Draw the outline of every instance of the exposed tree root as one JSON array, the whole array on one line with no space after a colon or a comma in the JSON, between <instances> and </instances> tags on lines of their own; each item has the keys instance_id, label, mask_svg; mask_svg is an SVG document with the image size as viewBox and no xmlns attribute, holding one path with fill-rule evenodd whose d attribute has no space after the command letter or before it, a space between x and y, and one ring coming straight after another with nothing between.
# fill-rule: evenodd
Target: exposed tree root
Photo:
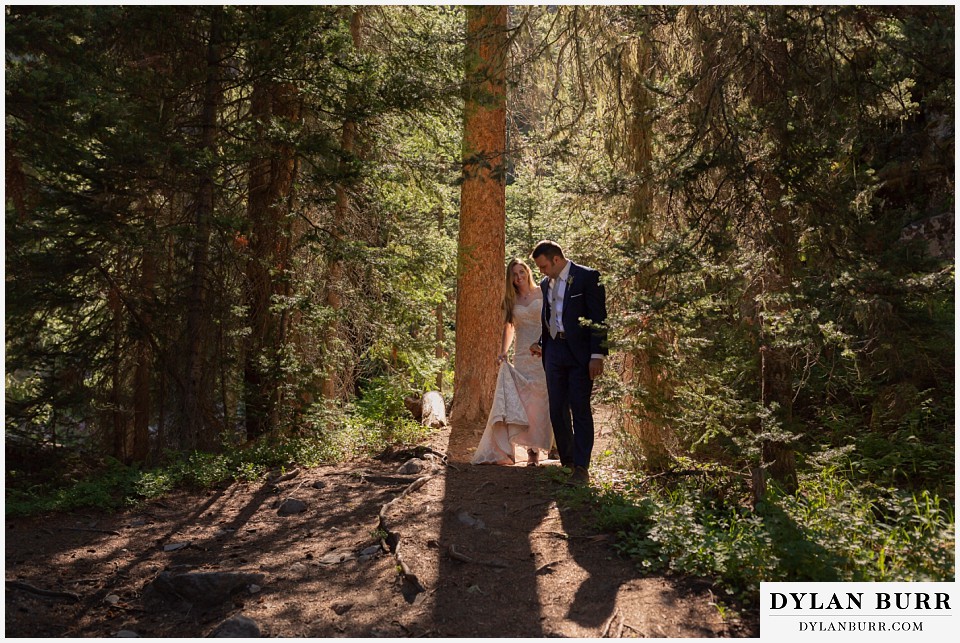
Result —
<instances>
[{"instance_id":1,"label":"exposed tree root","mask_svg":"<svg viewBox=\"0 0 960 643\"><path fill-rule=\"evenodd\" d=\"M119 536L122 534L119 532L114 530L110 530L93 528L69 527L62 527L63 530L74 531L87 532L100 533Z\"/></svg>"},{"instance_id":2,"label":"exposed tree root","mask_svg":"<svg viewBox=\"0 0 960 643\"><path fill-rule=\"evenodd\" d=\"M419 477L411 483L395 498L383 505L378 515L378 530L384 534L380 540L381 548L392 553L396 561L401 581L401 592L408 603L415 603L421 601L426 589L404 561L401 550L401 536L390 528L387 516L390 507L408 495L421 488L433 476L430 474Z\"/></svg>"},{"instance_id":3,"label":"exposed tree root","mask_svg":"<svg viewBox=\"0 0 960 643\"><path fill-rule=\"evenodd\" d=\"M606 622L604 627L600 634L600 638L606 638L611 626L616 619L620 614L619 608L614 610L614 611ZM623 622L621 616L621 623L619 632L616 638L619 638L623 628Z\"/></svg>"},{"instance_id":4,"label":"exposed tree root","mask_svg":"<svg viewBox=\"0 0 960 643\"><path fill-rule=\"evenodd\" d=\"M43 596L57 598L64 598L78 603L82 599L79 595L69 592L64 591L48 590L36 587L22 581L10 580L6 580L6 587L12 588Z\"/></svg>"},{"instance_id":5,"label":"exposed tree root","mask_svg":"<svg viewBox=\"0 0 960 643\"><path fill-rule=\"evenodd\" d=\"M456 549L455 545L451 544L448 549L448 551L451 557L462 562L487 566L498 568L505 568L509 566L508 564L501 561L483 561L474 559L460 552Z\"/></svg>"},{"instance_id":6,"label":"exposed tree root","mask_svg":"<svg viewBox=\"0 0 960 643\"><path fill-rule=\"evenodd\" d=\"M392 485L400 485L404 484L408 485L417 480L419 476L385 475L380 475L361 473L360 477L363 481L377 484Z\"/></svg>"}]
</instances>

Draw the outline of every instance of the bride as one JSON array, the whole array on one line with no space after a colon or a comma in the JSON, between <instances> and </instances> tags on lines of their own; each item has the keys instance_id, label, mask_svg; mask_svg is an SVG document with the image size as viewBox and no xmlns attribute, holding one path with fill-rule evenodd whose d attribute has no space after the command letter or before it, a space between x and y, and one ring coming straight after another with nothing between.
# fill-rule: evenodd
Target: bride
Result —
<instances>
[{"instance_id":1,"label":"bride","mask_svg":"<svg viewBox=\"0 0 960 643\"><path fill-rule=\"evenodd\" d=\"M531 467L538 464L541 452L550 450L553 436L549 415L546 382L541 358L531 354L529 347L538 342L541 334L542 293L534 281L532 272L522 259L513 258L506 267L506 288L503 305L505 318L495 396L483 435L472 459L472 464L515 464L518 460L518 453ZM507 352L516 338L514 364L509 363Z\"/></svg>"}]
</instances>

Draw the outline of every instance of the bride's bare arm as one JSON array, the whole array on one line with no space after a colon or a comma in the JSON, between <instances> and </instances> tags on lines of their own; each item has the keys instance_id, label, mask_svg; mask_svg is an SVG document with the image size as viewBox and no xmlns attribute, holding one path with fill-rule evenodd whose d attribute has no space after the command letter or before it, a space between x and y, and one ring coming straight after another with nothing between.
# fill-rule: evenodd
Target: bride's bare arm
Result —
<instances>
[{"instance_id":1,"label":"bride's bare arm","mask_svg":"<svg viewBox=\"0 0 960 643\"><path fill-rule=\"evenodd\" d=\"M514 334L515 333L513 324L509 323L505 323L503 329L500 353L498 357L498 364L506 360L508 356L508 352L511 344L513 342Z\"/></svg>"}]
</instances>

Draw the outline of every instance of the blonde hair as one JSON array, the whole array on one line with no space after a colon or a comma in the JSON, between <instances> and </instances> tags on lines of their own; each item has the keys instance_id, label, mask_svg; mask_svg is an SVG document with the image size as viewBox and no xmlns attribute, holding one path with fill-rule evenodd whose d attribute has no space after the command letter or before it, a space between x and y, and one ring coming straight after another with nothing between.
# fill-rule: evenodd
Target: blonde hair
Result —
<instances>
[{"instance_id":1,"label":"blonde hair","mask_svg":"<svg viewBox=\"0 0 960 643\"><path fill-rule=\"evenodd\" d=\"M507 265L505 279L506 284L503 305L505 323L512 323L513 319L513 309L515 305L518 292L513 283L513 278L512 271L514 266L519 265L523 266L525 272L531 289L537 288L537 285L533 278L532 271L523 259L515 257L510 260Z\"/></svg>"}]
</instances>

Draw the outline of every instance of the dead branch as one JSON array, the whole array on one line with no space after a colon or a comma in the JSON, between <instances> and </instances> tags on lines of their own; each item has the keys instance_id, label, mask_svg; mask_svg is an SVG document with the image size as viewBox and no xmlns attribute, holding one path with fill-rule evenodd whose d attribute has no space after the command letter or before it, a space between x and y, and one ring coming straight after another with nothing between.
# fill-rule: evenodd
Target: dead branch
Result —
<instances>
[{"instance_id":1,"label":"dead branch","mask_svg":"<svg viewBox=\"0 0 960 643\"><path fill-rule=\"evenodd\" d=\"M541 534L547 536L551 536L562 539L566 540L571 538L572 536L563 532L541 530L539 531L534 531L530 532L531 536Z\"/></svg>"},{"instance_id":2,"label":"dead branch","mask_svg":"<svg viewBox=\"0 0 960 643\"><path fill-rule=\"evenodd\" d=\"M392 485L409 484L419 479L415 476L402 476L380 475L369 474L361 473L360 477L363 481L378 484Z\"/></svg>"},{"instance_id":3,"label":"dead branch","mask_svg":"<svg viewBox=\"0 0 960 643\"><path fill-rule=\"evenodd\" d=\"M554 499L549 499L547 500L534 502L523 506L511 512L513 514L520 513L529 509L542 505L552 503Z\"/></svg>"},{"instance_id":4,"label":"dead branch","mask_svg":"<svg viewBox=\"0 0 960 643\"><path fill-rule=\"evenodd\" d=\"M667 477L679 477L697 475L702 475L710 473L704 470L696 469L675 470L671 469L648 477L641 481L638 486L643 487L648 483L660 478Z\"/></svg>"},{"instance_id":5,"label":"dead branch","mask_svg":"<svg viewBox=\"0 0 960 643\"><path fill-rule=\"evenodd\" d=\"M474 490L474 494L478 493L487 486L489 485L491 486L495 486L493 482L494 481L486 481Z\"/></svg>"},{"instance_id":6,"label":"dead branch","mask_svg":"<svg viewBox=\"0 0 960 643\"><path fill-rule=\"evenodd\" d=\"M290 480L298 476L301 472L301 468L296 468L291 471L287 473L282 475L278 475L274 478L275 473L268 477L268 481L274 483L278 483Z\"/></svg>"},{"instance_id":7,"label":"dead branch","mask_svg":"<svg viewBox=\"0 0 960 643\"><path fill-rule=\"evenodd\" d=\"M473 559L463 554L456 550L455 546L451 544L448 549L448 551L451 557L462 562L471 563L476 563Z\"/></svg>"},{"instance_id":8,"label":"dead branch","mask_svg":"<svg viewBox=\"0 0 960 643\"><path fill-rule=\"evenodd\" d=\"M6 580L6 587L17 589L42 596L57 598L64 598L78 603L81 599L79 595L69 592L64 591L48 590L36 587L22 581L10 580Z\"/></svg>"},{"instance_id":9,"label":"dead branch","mask_svg":"<svg viewBox=\"0 0 960 643\"><path fill-rule=\"evenodd\" d=\"M70 527L62 527L63 530L75 531L88 532L101 533L118 536L122 535L119 531L92 528Z\"/></svg>"},{"instance_id":10,"label":"dead branch","mask_svg":"<svg viewBox=\"0 0 960 643\"><path fill-rule=\"evenodd\" d=\"M422 487L433 475L426 475L416 479L411 483L398 495L390 501L382 506L378 516L378 530L385 535L380 539L381 548L392 553L396 562L402 582L404 595L409 601L413 602L427 591L418 578L410 569L403 558L400 549L401 535L391 530L387 517L389 508L406 496Z\"/></svg>"},{"instance_id":11,"label":"dead branch","mask_svg":"<svg viewBox=\"0 0 960 643\"><path fill-rule=\"evenodd\" d=\"M106 606L110 609L118 609L123 611L139 613L147 613L147 610L139 608L124 605L116 604L109 604Z\"/></svg>"},{"instance_id":12,"label":"dead branch","mask_svg":"<svg viewBox=\"0 0 960 643\"><path fill-rule=\"evenodd\" d=\"M505 563L500 561L482 561L474 559L460 552L456 549L455 545L451 544L448 549L448 551L451 557L462 562L498 568L505 568L509 566Z\"/></svg>"}]
</instances>

